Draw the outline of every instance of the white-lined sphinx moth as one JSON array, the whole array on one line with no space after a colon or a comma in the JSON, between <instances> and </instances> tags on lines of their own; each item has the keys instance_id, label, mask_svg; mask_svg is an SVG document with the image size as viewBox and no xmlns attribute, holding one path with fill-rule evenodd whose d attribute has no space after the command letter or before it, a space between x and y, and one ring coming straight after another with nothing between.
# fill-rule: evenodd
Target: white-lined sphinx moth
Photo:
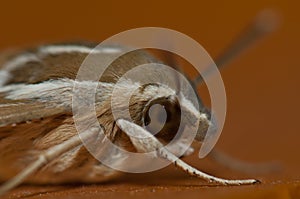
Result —
<instances>
[{"instance_id":1,"label":"white-lined sphinx moth","mask_svg":"<svg viewBox=\"0 0 300 199\"><path fill-rule=\"evenodd\" d=\"M9 187L22 182L45 183L90 182L99 182L115 176L119 173L100 163L88 152L80 141L73 121L71 104L72 98L72 92L78 68L87 54L92 52L92 47L85 45L71 45L52 45L39 47L35 49L10 56L1 64L0 111L0 150L1 164L0 175L2 181L6 181L14 177L17 173L22 172ZM172 161L176 165L192 175L223 184L251 184L257 182L256 180L226 180L207 175L189 166L167 150L160 147L172 139L178 128L178 118L182 112L189 113L189 117L199 119L199 129L195 139L202 141L210 124L209 115L200 112L186 99L181 99L187 102L184 106L184 110L180 110L175 91L167 86L158 84L138 85L138 90L134 94L129 105L129 109L132 114L133 123L121 118L116 121L111 117L110 102L111 92L115 85L116 79L129 69L140 64L156 62L154 58L147 53L139 50L118 59L112 64L106 74L101 77L96 93L97 113L98 120L102 129L92 128L87 129L89 136L102 132L115 144L130 152L146 152L156 150L157 156ZM149 109L154 104L163 105L167 113L167 118L164 128L154 136L140 126L150 122ZM95 52L106 56L121 51L123 47L109 46ZM120 89L127 89L137 82L124 81ZM122 164L122 159L106 154L115 164ZM149 135L146 140L140 140L129 135ZM82 87L87 90L91 82L82 82Z\"/></svg>"},{"instance_id":2,"label":"white-lined sphinx moth","mask_svg":"<svg viewBox=\"0 0 300 199\"><path fill-rule=\"evenodd\" d=\"M118 172L99 162L95 157L91 155L82 142L84 141L93 146L98 155L103 157L113 164L122 164L123 160L116 151L112 151L107 148L106 141L111 142L121 148L134 153L143 152L154 152L153 156L165 159L172 162L177 166L191 175L222 184L255 184L258 180L227 180L208 175L179 160L176 155L182 155L180 147L186 148L185 155L190 154L193 149L183 143L177 143L175 150L171 152L163 146L172 140L179 129L180 117L184 116L188 125L195 125L198 130L195 136L196 141L203 141L208 128L212 125L209 112L202 109L198 110L185 96L167 85L157 83L143 85L128 79L116 85L118 79L134 67L141 64L161 63L145 51L141 50L133 51L115 60L97 82L88 81L76 82L76 75L81 64L88 54L96 54L104 58L121 52L127 47L115 46L107 46L93 50L94 44L82 43L78 44L62 44L41 46L27 51L2 53L0 59L0 180L6 182L0 189L0 195L22 182L41 183L55 183L82 182L87 183L100 182L118 176ZM84 92L88 92L92 85L97 84L95 96L97 119L101 127L89 126L87 121L87 129L78 136L73 117L72 106L73 88L76 83ZM128 89L135 88L129 103L129 110L132 121L128 121L127 118L113 118L111 107L111 95L116 86L119 90L119 99L124 98ZM153 133L150 128L143 128L152 122L160 122L161 118L155 121L151 117L151 108L155 105L161 106L166 114L164 120L164 125L158 132ZM252 34L246 35L246 39L239 42L239 44L262 35L266 31L261 22L255 24ZM94 142L99 135L103 135L100 141ZM239 45L235 45L232 49L235 53ZM89 112L82 120L89 120ZM225 57L230 59L233 55L229 53ZM91 70L91 75L95 72Z\"/></svg>"}]
</instances>

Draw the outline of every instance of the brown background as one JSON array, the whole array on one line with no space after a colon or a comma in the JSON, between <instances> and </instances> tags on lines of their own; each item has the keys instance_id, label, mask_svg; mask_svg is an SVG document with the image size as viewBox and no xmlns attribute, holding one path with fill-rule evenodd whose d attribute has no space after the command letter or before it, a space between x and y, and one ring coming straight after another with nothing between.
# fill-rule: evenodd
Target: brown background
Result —
<instances>
[{"instance_id":1,"label":"brown background","mask_svg":"<svg viewBox=\"0 0 300 199\"><path fill-rule=\"evenodd\" d=\"M261 174L256 177L265 181L262 185L235 187L224 187L208 186L196 179L188 177L180 171L171 167L153 173L133 175L127 175L119 180L100 185L52 186L37 187L33 186L23 186L11 192L7 197L16 198L20 197L35 198L86 198L97 197L101 198L152 197L161 198L169 196L173 198L185 197L189 198L240 197L248 195L252 198L262 198L267 196L274 198L300 197L300 168L299 146L300 142L299 111L300 62L299 58L300 36L299 4L296 0L278 1L261 0L257 1L186 1L179 3L173 1L83 1L79 2L71 1L25 1L10 1L2 2L0 8L0 24L1 30L0 49L31 46L37 44L64 41L83 40L100 41L121 31L133 28L147 26L158 26L174 29L190 36L203 45L212 57L216 57L245 27L259 11L265 8L273 8L281 15L282 23L279 29L237 59L228 67L222 71L228 99L228 109L225 127L217 147L237 158L252 162L279 160L284 167L284 172L269 174ZM229 170L208 160L199 160L195 154L185 160L202 169L219 176L231 178L242 177L249 177L249 175Z\"/></svg>"}]
</instances>

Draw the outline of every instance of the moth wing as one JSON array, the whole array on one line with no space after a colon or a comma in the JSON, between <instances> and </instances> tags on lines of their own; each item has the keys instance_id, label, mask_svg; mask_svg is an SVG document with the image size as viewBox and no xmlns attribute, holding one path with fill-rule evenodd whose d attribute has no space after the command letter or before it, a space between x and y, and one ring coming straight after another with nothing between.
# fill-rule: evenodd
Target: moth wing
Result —
<instances>
[{"instance_id":1,"label":"moth wing","mask_svg":"<svg viewBox=\"0 0 300 199\"><path fill-rule=\"evenodd\" d=\"M32 120L39 119L55 115L63 114L68 112L62 107L54 107L49 103L33 101L21 100L11 100L1 99L0 97L0 126L3 126L16 123L24 122Z\"/></svg>"}]
</instances>

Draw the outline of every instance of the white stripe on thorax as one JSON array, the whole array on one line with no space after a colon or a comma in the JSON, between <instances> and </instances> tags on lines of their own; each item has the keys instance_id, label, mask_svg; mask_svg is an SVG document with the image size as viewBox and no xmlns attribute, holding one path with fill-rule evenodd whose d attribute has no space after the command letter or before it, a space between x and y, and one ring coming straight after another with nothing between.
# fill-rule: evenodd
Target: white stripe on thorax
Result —
<instances>
[{"instance_id":1,"label":"white stripe on thorax","mask_svg":"<svg viewBox=\"0 0 300 199\"><path fill-rule=\"evenodd\" d=\"M64 45L51 45L47 46L44 46L39 49L39 53L44 54L42 55L53 54L69 53L73 53L75 52L88 54L103 53L108 53L106 54L115 53L119 53L122 51L121 48L113 47L101 47L91 48L86 46L74 45L68 45L70 46Z\"/></svg>"},{"instance_id":2,"label":"white stripe on thorax","mask_svg":"<svg viewBox=\"0 0 300 199\"><path fill-rule=\"evenodd\" d=\"M40 60L37 56L31 53L25 53L20 55L19 55L6 62L5 62L3 67L0 71L0 87L4 85L7 81L9 81L12 77L10 72L19 68L20 67L24 66L26 63L34 61L35 62Z\"/></svg>"},{"instance_id":3,"label":"white stripe on thorax","mask_svg":"<svg viewBox=\"0 0 300 199\"><path fill-rule=\"evenodd\" d=\"M42 58L50 54L54 54L56 55L64 53L73 53L75 52L87 54L101 53L108 54L113 54L122 52L122 48L117 46L108 46L95 48L91 48L86 46L74 45L47 45L49 46L44 46L39 48L36 54L31 53L27 52L19 55L6 62L0 71L0 87L4 85L12 78L11 71L15 70L25 65L26 63L31 62L40 62Z\"/></svg>"}]
</instances>

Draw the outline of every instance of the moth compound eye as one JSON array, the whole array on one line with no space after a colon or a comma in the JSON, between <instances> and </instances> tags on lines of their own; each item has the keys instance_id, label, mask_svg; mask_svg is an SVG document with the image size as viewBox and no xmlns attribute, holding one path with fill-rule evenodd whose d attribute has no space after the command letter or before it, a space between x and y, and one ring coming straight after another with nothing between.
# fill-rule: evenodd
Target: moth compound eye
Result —
<instances>
[{"instance_id":1,"label":"moth compound eye","mask_svg":"<svg viewBox=\"0 0 300 199\"><path fill-rule=\"evenodd\" d=\"M144 110L143 122L144 128L148 131L153 135L161 140L166 143L170 142L178 133L181 119L181 111L179 103L176 96L171 96L167 97L163 97L152 101Z\"/></svg>"},{"instance_id":2,"label":"moth compound eye","mask_svg":"<svg viewBox=\"0 0 300 199\"><path fill-rule=\"evenodd\" d=\"M160 131L164 126L167 120L168 116L168 114L165 106L160 104L154 104L150 106L145 115L144 120L144 124L147 130L153 134L160 132Z\"/></svg>"}]
</instances>

